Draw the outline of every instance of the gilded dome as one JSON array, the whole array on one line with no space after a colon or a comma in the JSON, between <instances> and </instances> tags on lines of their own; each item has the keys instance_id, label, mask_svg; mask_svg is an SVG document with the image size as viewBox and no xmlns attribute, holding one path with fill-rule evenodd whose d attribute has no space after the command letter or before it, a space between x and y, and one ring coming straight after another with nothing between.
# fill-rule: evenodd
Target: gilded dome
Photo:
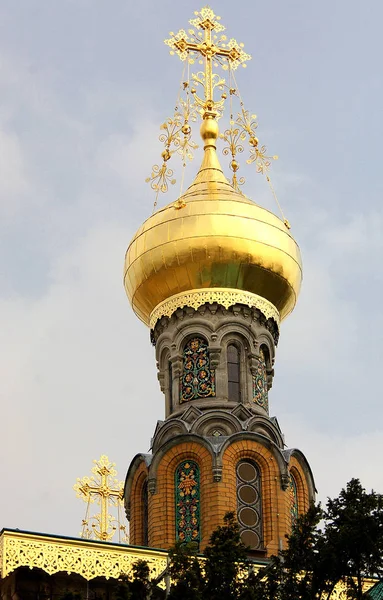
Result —
<instances>
[{"instance_id":1,"label":"gilded dome","mask_svg":"<svg viewBox=\"0 0 383 600\"><path fill-rule=\"evenodd\" d=\"M188 305L195 308L207 301L217 301L227 307L238 302L258 307L267 317L274 317L277 323L288 315L294 308L300 288L302 276L302 266L299 248L283 221L269 211L259 206L233 188L223 174L216 155L215 144L216 135L207 130L205 137L205 156L198 175L192 184L177 202L169 204L156 212L145 221L133 238L126 253L124 282L127 295L137 316L151 328L162 315L170 315L176 308Z\"/></svg>"}]
</instances>

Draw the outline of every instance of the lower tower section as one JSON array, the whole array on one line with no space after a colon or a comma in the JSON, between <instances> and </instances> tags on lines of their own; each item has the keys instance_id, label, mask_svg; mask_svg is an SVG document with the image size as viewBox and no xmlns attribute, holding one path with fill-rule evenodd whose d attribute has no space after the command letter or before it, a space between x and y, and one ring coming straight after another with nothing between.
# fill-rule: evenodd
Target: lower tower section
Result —
<instances>
[{"instance_id":1,"label":"lower tower section","mask_svg":"<svg viewBox=\"0 0 383 600\"><path fill-rule=\"evenodd\" d=\"M314 497L314 483L309 465L300 450L286 450L277 419L269 416L268 393L272 384L275 347L278 341L278 328L273 318L267 318L260 310L239 304L227 308L217 303L206 303L196 309L188 307L179 308L170 316L158 320L153 331L160 386L165 396L166 419L158 423L152 441L151 454L139 454L133 460L128 471L125 488L125 501L132 544L163 548L171 547L176 541L193 542L202 552L213 530L222 523L226 511L233 511L237 516L243 541L255 555L266 557L276 553L285 544L285 535L290 532L292 523L298 514L306 511Z\"/></svg>"}]
</instances>

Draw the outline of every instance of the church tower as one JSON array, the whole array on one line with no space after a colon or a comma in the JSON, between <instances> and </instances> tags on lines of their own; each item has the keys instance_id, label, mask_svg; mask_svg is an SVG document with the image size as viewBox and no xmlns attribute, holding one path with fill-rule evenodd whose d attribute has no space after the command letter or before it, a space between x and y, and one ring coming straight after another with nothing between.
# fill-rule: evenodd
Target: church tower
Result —
<instances>
[{"instance_id":1,"label":"church tower","mask_svg":"<svg viewBox=\"0 0 383 600\"><path fill-rule=\"evenodd\" d=\"M233 178L230 183L224 175L217 156L218 122L224 100L237 92L232 86L215 102L214 89L223 85L213 73L214 60L226 65L229 71L250 58L236 42L218 34L225 29L210 8L206 7L191 22L195 30L181 31L166 42L181 59L192 62L190 57L201 56L205 66L205 73L197 73L205 95L201 99L191 83L185 80L184 87L198 109L202 122L200 130L204 148L203 162L194 181L178 200L156 211L139 229L128 247L125 263L125 288L134 312L150 329L152 342L155 346L159 381L165 404L165 419L157 423L152 441L150 454L137 454L130 465L125 484L125 504L130 526L130 542L135 545L168 548L177 540L196 543L201 552L228 510L237 514L242 539L255 556L266 557L279 551L298 513L305 512L314 498L314 482L308 462L298 449L286 449L278 421L269 412L269 391L273 383L275 351L278 343L280 322L294 309L301 285L302 267L299 248L289 229L289 224L255 203L238 190L236 146L231 144ZM250 150L259 164L267 159L254 134L255 124L241 103L241 112L236 122L237 131L248 134ZM163 154L162 181L161 168L157 167L157 191L166 184L167 162L171 155L168 135ZM181 140L190 140L190 113L179 120ZM236 132L232 129L224 132L224 140L232 140Z\"/></svg>"}]
</instances>

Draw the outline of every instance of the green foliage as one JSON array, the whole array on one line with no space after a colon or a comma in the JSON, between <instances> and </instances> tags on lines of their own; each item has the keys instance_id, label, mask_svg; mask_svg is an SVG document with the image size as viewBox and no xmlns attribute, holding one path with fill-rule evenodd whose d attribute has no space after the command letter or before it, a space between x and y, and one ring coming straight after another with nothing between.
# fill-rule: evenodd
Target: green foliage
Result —
<instances>
[{"instance_id":1,"label":"green foliage","mask_svg":"<svg viewBox=\"0 0 383 600\"><path fill-rule=\"evenodd\" d=\"M146 600L150 598L154 600L163 596L163 592L157 588L156 583L150 579L150 570L146 561L140 560L132 566L132 577L121 577L117 583L113 595L113 600Z\"/></svg>"},{"instance_id":2,"label":"green foliage","mask_svg":"<svg viewBox=\"0 0 383 600\"><path fill-rule=\"evenodd\" d=\"M363 595L363 579L367 577L375 577L382 578L383 574L383 496L374 492L367 493L358 479L352 479L340 493L339 497L333 500L329 499L327 504L325 533L327 542L332 549L333 554L337 556L340 571L343 577L348 580L351 598L361 599Z\"/></svg>"},{"instance_id":3,"label":"green foliage","mask_svg":"<svg viewBox=\"0 0 383 600\"><path fill-rule=\"evenodd\" d=\"M231 600L239 597L240 590L243 585L239 577L241 570L246 568L247 560L246 546L241 542L238 524L232 512L228 512L224 518L224 525L219 527L212 533L209 544L205 550L206 561L205 566L206 588L206 596L211 600Z\"/></svg>"},{"instance_id":4,"label":"green foliage","mask_svg":"<svg viewBox=\"0 0 383 600\"><path fill-rule=\"evenodd\" d=\"M177 544L169 553L170 563L169 572L172 582L169 596L169 600L203 600L207 598L211 600L253 600L251 595L243 595L247 586L247 568L248 562L246 548L240 540L239 529L233 513L227 513L224 518L224 524L216 529L212 534L208 545L205 550L205 560L202 564L197 558L193 547Z\"/></svg>"},{"instance_id":5,"label":"green foliage","mask_svg":"<svg viewBox=\"0 0 383 600\"><path fill-rule=\"evenodd\" d=\"M357 600L363 599L363 582L366 577L383 577L383 497L373 492L368 494L357 479L352 479L334 500L328 499L327 510L323 511L320 505L310 507L309 511L298 519L288 540L288 548L271 560L270 564L256 575L254 589L258 593L250 599L277 600L317 600L329 597L337 584L342 581L348 583L348 597Z\"/></svg>"},{"instance_id":6,"label":"green foliage","mask_svg":"<svg viewBox=\"0 0 383 600\"><path fill-rule=\"evenodd\" d=\"M312 505L306 513L298 518L288 539L287 549L272 557L267 565L256 573L252 569L252 564L247 557L246 549L240 539L238 526L232 513L227 514L223 525L215 530L205 551L205 560L202 574L195 556L190 550L178 545L170 553L170 572L173 582L169 600L299 600L328 600L336 585L342 581L348 583L348 598L355 600L363 600L363 582L366 577L383 577L383 497L373 492L367 493L358 480L353 478L340 493L338 498L328 500L325 511L318 505Z\"/></svg>"},{"instance_id":7,"label":"green foliage","mask_svg":"<svg viewBox=\"0 0 383 600\"><path fill-rule=\"evenodd\" d=\"M169 559L170 561L169 572L172 582L171 590L168 596L169 600L203 600L204 580L200 562L196 555L195 546L191 544L182 545L178 542L169 552Z\"/></svg>"},{"instance_id":8,"label":"green foliage","mask_svg":"<svg viewBox=\"0 0 383 600\"><path fill-rule=\"evenodd\" d=\"M177 544L169 551L169 566L167 574L172 582L167 600L328 600L337 583L343 581L348 583L348 597L353 600L363 600L363 582L366 577L383 577L383 497L375 492L367 493L357 479L352 479L335 499L328 499L325 511L318 505L312 505L307 513L298 518L288 539L287 548L269 560L268 564L256 573L247 555L247 550L241 541L238 526L233 513L226 513L223 524L214 531L205 550L205 560L201 561L197 556L195 546ZM164 591L159 589L156 581L151 580L149 567L144 560L134 564L132 577L120 579L112 593L113 600L156 600L164 597ZM81 600L81 596L68 594L60 600Z\"/></svg>"}]
</instances>

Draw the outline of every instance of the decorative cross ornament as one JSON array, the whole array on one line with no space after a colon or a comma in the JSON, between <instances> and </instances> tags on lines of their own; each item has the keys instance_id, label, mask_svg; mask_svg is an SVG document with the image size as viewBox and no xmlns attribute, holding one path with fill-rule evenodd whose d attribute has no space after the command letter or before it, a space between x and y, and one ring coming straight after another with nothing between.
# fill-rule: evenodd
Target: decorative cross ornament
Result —
<instances>
[{"instance_id":1,"label":"decorative cross ornament","mask_svg":"<svg viewBox=\"0 0 383 600\"><path fill-rule=\"evenodd\" d=\"M111 463L106 455L102 455L99 460L92 461L95 465L92 469L93 476L89 477L77 478L77 481L73 488L76 492L77 496L87 502L87 508L86 515L82 522L83 529L80 535L85 538L89 538L94 537L103 541L108 541L112 539L118 527L119 535L119 541L127 541L126 530L126 526L121 524L120 515L120 507L122 506L123 494L123 482L116 478L117 472L115 468L115 463ZM100 505L100 513L93 516L89 517L89 505L95 502ZM109 509L114 506L117 507L117 519L110 513ZM123 534L123 539L121 540L121 531ZM91 520L91 526L88 525Z\"/></svg>"},{"instance_id":2,"label":"decorative cross ornament","mask_svg":"<svg viewBox=\"0 0 383 600\"><path fill-rule=\"evenodd\" d=\"M164 41L171 49L171 54L177 54L183 61L188 60L192 65L195 61L195 57L199 58L200 62L205 62L205 71L197 74L193 79L198 83L202 84L204 88L204 100L198 97L195 88L191 90L195 98L196 103L203 109L204 113L216 113L221 108L226 95L224 94L220 101L214 101L214 89L225 82L218 75L213 73L213 66L220 64L224 70L230 69L236 69L239 65L246 66L246 61L251 59L250 55L244 52L243 45L232 38L228 41L226 35L217 35L226 29L220 22L220 17L216 15L210 7L206 6L199 12L195 12L196 17L188 22L195 28L186 31L182 29L176 34L169 32L172 37Z\"/></svg>"}]
</instances>

